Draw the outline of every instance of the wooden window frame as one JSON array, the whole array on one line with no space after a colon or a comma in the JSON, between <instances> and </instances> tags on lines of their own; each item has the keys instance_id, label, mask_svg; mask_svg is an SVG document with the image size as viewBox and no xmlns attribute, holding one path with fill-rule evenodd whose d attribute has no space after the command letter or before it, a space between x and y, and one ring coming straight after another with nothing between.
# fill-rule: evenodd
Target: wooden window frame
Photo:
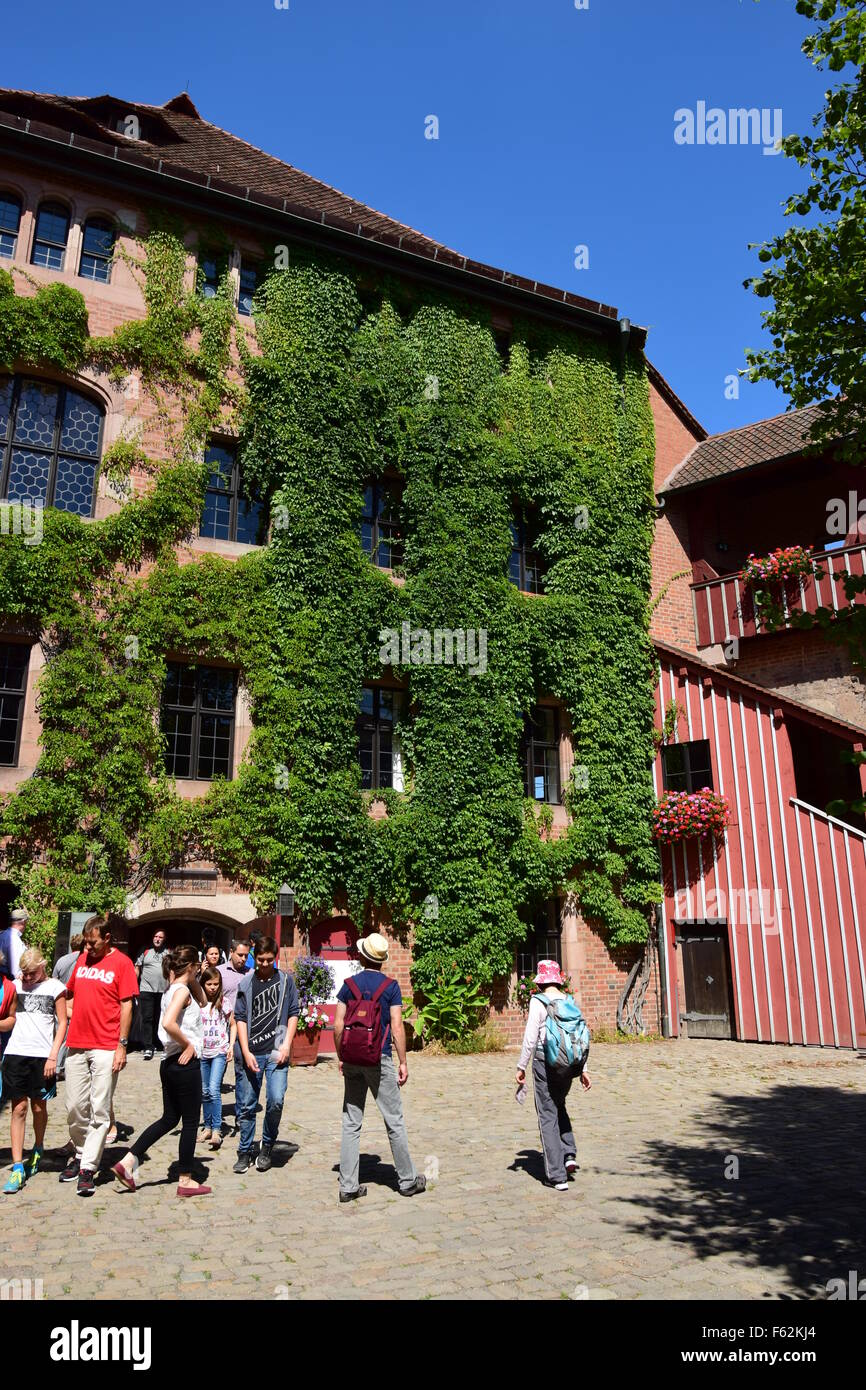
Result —
<instances>
[{"instance_id":1,"label":"wooden window frame","mask_svg":"<svg viewBox=\"0 0 866 1390\"><path fill-rule=\"evenodd\" d=\"M266 510L264 501L259 500L258 505L261 509L261 523L259 534L264 536L264 540L252 542L238 540L238 504L241 497L248 501L252 500L244 494L241 475L241 468L236 445L231 441L212 440L208 446L204 460L207 465L207 454L212 449L219 449L232 456L232 467L228 488L215 488L208 485L205 494L205 506L209 496L229 498L229 536L225 538L210 535L200 528L204 523L204 512L199 528L199 537L242 544L265 544L267 539L266 522Z\"/></svg>"},{"instance_id":2,"label":"wooden window frame","mask_svg":"<svg viewBox=\"0 0 866 1390\"><path fill-rule=\"evenodd\" d=\"M10 189L1 189L0 196L7 204L16 206L18 210L17 222L14 230L0 225L0 259L9 260L14 260L17 253L23 207L22 199ZM12 248L8 255L2 250L2 240L5 236L12 239Z\"/></svg>"},{"instance_id":3,"label":"wooden window frame","mask_svg":"<svg viewBox=\"0 0 866 1390\"><path fill-rule=\"evenodd\" d=\"M82 227L81 250L79 258L78 276L96 284L110 284L115 249L117 241L117 227L111 218L106 214L94 214L86 219ZM94 224L102 224L110 229L112 234L111 252L107 255L87 250L86 241L88 227ZM105 269L105 276L89 275L82 269L85 257L90 257L94 264L104 263Z\"/></svg>"},{"instance_id":4,"label":"wooden window frame","mask_svg":"<svg viewBox=\"0 0 866 1390\"><path fill-rule=\"evenodd\" d=\"M386 490L396 494L397 508L402 509L404 488L402 478L387 476L370 480L365 483L364 492L369 488L372 495L372 511L363 510L361 518L361 543L363 552L378 569L391 570L403 564L405 540L402 522L385 524L400 529L396 537L386 537L380 533L380 521L378 513L378 502L381 495ZM382 544L388 546L389 563L384 565L379 562L379 549ZM364 544L363 528L366 524L371 527L371 547L369 551ZM394 555L394 541L398 547L398 555Z\"/></svg>"},{"instance_id":5,"label":"wooden window frame","mask_svg":"<svg viewBox=\"0 0 866 1390\"><path fill-rule=\"evenodd\" d=\"M511 522L512 544L509 559L509 581L522 592L534 595L543 595L545 591L544 581L546 573L546 567L540 553L533 544L529 544L529 533L531 529L525 509L515 509ZM528 557L534 562L531 566L539 578L536 587L529 587L527 583ZM517 557L517 581L512 575L512 569L515 556Z\"/></svg>"},{"instance_id":6,"label":"wooden window frame","mask_svg":"<svg viewBox=\"0 0 866 1390\"><path fill-rule=\"evenodd\" d=\"M171 704L163 693L160 710L161 733L167 742L164 758L166 773L177 781L234 781L235 735L237 714L238 672L232 668L170 660L167 664L168 670L174 668L195 672L195 702L191 705ZM222 774L203 776L199 770L201 751L201 730L202 718L214 716L227 719L230 723L228 762L228 772L224 779ZM170 746L170 740L175 736L162 729L162 720L165 713L192 716L192 726L190 748L190 773L186 776L177 773L172 769L177 756ZM201 675L212 670L232 676L232 711L217 710L202 706Z\"/></svg>"},{"instance_id":7,"label":"wooden window frame","mask_svg":"<svg viewBox=\"0 0 866 1390\"><path fill-rule=\"evenodd\" d=\"M369 787L362 787L362 791L377 791L394 789L394 757L393 736L397 725L404 713L405 692L401 688L363 683L362 692L369 691L374 695L374 707L372 716L365 715L360 708L356 719L356 729L358 737L358 753L360 765L361 736L366 731L365 726L372 718L371 783ZM383 783L381 779L381 731L384 727L389 729L392 735L391 761L391 782ZM394 711L394 717L390 722L381 720L379 711L382 695L390 695L400 702L400 708Z\"/></svg>"},{"instance_id":8,"label":"wooden window frame","mask_svg":"<svg viewBox=\"0 0 866 1390\"><path fill-rule=\"evenodd\" d=\"M47 199L40 203L37 208L34 220L34 232L30 263L42 269L49 269L61 273L65 268L71 225L71 215L69 209L61 202L51 199ZM62 212L66 220L66 230L65 239L62 243L53 241L39 235L39 221L41 214L46 211L52 213ZM52 247L61 249L61 262L59 266L52 266L35 260L38 246Z\"/></svg>"},{"instance_id":9,"label":"wooden window frame","mask_svg":"<svg viewBox=\"0 0 866 1390\"><path fill-rule=\"evenodd\" d=\"M663 745L661 752L663 791L677 790L691 793L701 790L705 785L714 790L714 784L711 749L709 739L694 739ZM673 749L678 749L684 754L685 774L670 774L667 764L667 753ZM692 750L705 744L707 752L705 770L692 770ZM686 787L671 787L671 778L685 775ZM699 759L695 758L695 764Z\"/></svg>"},{"instance_id":10,"label":"wooden window frame","mask_svg":"<svg viewBox=\"0 0 866 1390\"><path fill-rule=\"evenodd\" d=\"M30 665L31 645L21 642L16 642L0 636L0 648L19 648L24 651L25 657L22 675L22 684L20 690L9 686L0 686L0 699L11 698L17 698L19 702L16 720L16 730L13 759L10 763L0 761L0 768L15 768L19 767L20 747Z\"/></svg>"},{"instance_id":11,"label":"wooden window frame","mask_svg":"<svg viewBox=\"0 0 866 1390\"><path fill-rule=\"evenodd\" d=\"M552 805L562 805L562 797L560 753L562 734L560 711L556 706L540 703L536 703L525 718L521 750L524 778L524 790L527 797L539 804ZM553 750L556 779L555 797L537 798L534 793L534 780L535 748ZM549 712L553 718L553 744L534 739L532 729L540 711Z\"/></svg>"},{"instance_id":12,"label":"wooden window frame","mask_svg":"<svg viewBox=\"0 0 866 1390\"><path fill-rule=\"evenodd\" d=\"M260 268L257 262L241 257L238 269L238 314L245 317L252 317L252 305L255 295L261 284ZM244 290L244 273L253 275L255 282L251 293L249 292L249 308L243 308L245 296L248 292Z\"/></svg>"},{"instance_id":13,"label":"wooden window frame","mask_svg":"<svg viewBox=\"0 0 866 1390\"><path fill-rule=\"evenodd\" d=\"M562 968L562 926L559 899L554 897L546 900L535 913L524 943L517 951L517 975L533 975L537 973L539 959L554 959ZM543 950L539 947L541 941L545 942ZM553 941L553 951L549 948Z\"/></svg>"}]
</instances>

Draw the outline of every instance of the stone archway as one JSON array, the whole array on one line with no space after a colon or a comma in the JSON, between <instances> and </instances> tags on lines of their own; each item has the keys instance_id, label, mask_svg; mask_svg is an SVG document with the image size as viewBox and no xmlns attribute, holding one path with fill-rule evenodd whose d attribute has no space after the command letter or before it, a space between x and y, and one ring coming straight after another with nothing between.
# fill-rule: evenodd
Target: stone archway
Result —
<instances>
[{"instance_id":1,"label":"stone archway","mask_svg":"<svg viewBox=\"0 0 866 1390\"><path fill-rule=\"evenodd\" d=\"M202 932L212 933L212 938L226 955L235 936L246 936L254 922L241 926L236 922L220 914L205 910L185 909L175 910L166 908L134 919L127 919L127 929L128 951L134 960L142 950L151 945L152 936L157 929L165 931L167 946L190 945L202 950Z\"/></svg>"}]
</instances>

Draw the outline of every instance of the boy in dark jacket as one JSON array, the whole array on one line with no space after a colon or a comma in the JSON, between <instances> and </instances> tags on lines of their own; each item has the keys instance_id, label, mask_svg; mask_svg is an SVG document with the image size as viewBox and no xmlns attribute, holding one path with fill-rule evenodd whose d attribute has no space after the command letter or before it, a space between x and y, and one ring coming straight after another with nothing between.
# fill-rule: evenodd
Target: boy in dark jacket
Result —
<instances>
[{"instance_id":1,"label":"boy in dark jacket","mask_svg":"<svg viewBox=\"0 0 866 1390\"><path fill-rule=\"evenodd\" d=\"M261 1145L255 1165L258 1172L266 1172L272 1165L271 1152L278 1135L286 1089L291 1045L296 1032L299 1009L297 989L292 975L275 969L277 946L273 938L262 936L255 945L255 969L245 976L238 988L235 1006L237 1041L235 1046L236 1110L240 1133L238 1157L233 1172L243 1174L251 1167L255 1136L255 1113L263 1081L266 1077L266 1102Z\"/></svg>"}]
</instances>

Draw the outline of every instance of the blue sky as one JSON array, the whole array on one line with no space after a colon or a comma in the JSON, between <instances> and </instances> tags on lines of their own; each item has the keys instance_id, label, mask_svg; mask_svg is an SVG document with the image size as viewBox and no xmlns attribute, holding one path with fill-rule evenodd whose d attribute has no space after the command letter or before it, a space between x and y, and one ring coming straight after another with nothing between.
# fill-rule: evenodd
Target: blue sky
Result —
<instances>
[{"instance_id":1,"label":"blue sky","mask_svg":"<svg viewBox=\"0 0 866 1390\"><path fill-rule=\"evenodd\" d=\"M85 7L46 0L37 8L16 5L4 19L0 85L81 96L105 92L158 105L187 87L203 117L474 258L616 305L623 314L650 328L648 355L710 431L730 429L785 409L786 399L770 386L741 384L739 400L725 399L725 378L744 365L744 347L761 345L760 302L740 284L758 265L747 244L767 238L782 227L781 203L804 179L792 160L764 155L759 145L676 145L674 112L679 108L781 107L783 133L807 130L827 82L799 52L807 27L789 0L595 0L583 11L569 0L294 0L277 11L272 0L149 0L145 7L89 0ZM439 140L425 140L425 116L439 117ZM574 268L577 245L589 247L589 269Z\"/></svg>"}]
</instances>

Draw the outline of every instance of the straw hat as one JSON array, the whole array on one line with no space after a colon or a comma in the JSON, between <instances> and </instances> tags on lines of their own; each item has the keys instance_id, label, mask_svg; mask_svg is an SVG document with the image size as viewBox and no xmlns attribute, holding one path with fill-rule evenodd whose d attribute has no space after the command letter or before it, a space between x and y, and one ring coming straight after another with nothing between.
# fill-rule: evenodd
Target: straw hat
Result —
<instances>
[{"instance_id":1,"label":"straw hat","mask_svg":"<svg viewBox=\"0 0 866 1390\"><path fill-rule=\"evenodd\" d=\"M357 951L366 959L377 964L382 964L388 959L389 951L389 945L387 939L379 933L373 933L366 937L359 939L356 944Z\"/></svg>"}]
</instances>

